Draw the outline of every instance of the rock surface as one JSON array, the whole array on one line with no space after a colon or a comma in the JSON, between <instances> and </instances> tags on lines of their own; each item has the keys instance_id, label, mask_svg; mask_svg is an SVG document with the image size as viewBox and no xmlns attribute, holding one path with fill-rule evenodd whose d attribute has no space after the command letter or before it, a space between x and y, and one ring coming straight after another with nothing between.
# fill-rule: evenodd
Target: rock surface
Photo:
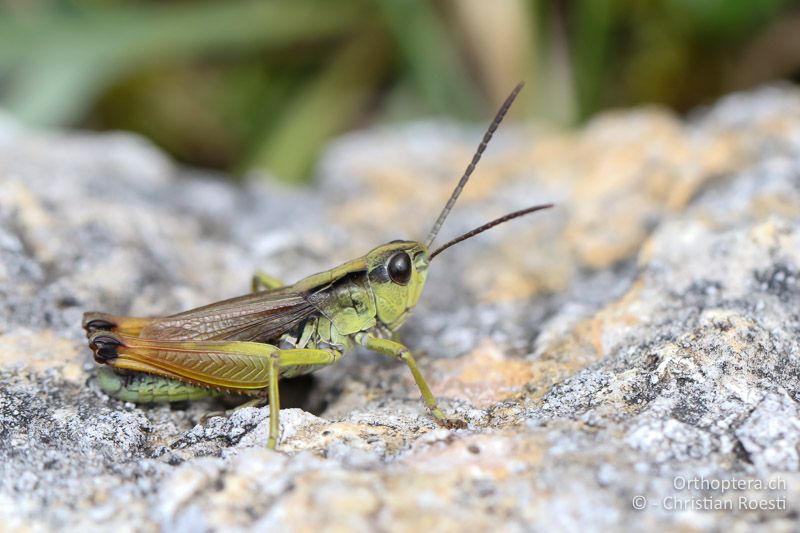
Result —
<instances>
[{"instance_id":1,"label":"rock surface","mask_svg":"<svg viewBox=\"0 0 800 533\"><path fill-rule=\"evenodd\" d=\"M140 139L120 134L34 133L0 120L0 524L12 531L91 528L121 531L180 530L545 530L672 529L795 530L800 504L800 92L789 85L733 95L683 121L658 108L605 114L574 134L503 127L443 231L442 240L515 208L552 200L558 208L512 223L450 250L434 262L423 301L402 333L445 409L469 421L468 429L439 429L426 413L407 368L369 353L355 353L303 382L285 382L281 451L266 451L268 409L242 408L227 418L202 416L226 407L208 400L184 406L135 406L107 398L94 384L91 358L79 323L84 309L139 315L166 314L245 292L251 272L259 268L289 281L336 265L392 238L422 238L473 151L478 133L430 123L352 134L331 147L321 167L319 184L307 192L253 184L238 188L178 167Z\"/></svg>"}]
</instances>

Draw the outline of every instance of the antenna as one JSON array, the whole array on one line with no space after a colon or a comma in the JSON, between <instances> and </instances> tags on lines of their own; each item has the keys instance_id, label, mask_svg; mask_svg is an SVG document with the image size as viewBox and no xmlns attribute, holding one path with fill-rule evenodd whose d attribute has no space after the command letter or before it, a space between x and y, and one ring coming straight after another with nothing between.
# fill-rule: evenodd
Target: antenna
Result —
<instances>
[{"instance_id":1,"label":"antenna","mask_svg":"<svg viewBox=\"0 0 800 533\"><path fill-rule=\"evenodd\" d=\"M452 246L505 222L533 212L553 207L553 204L544 204L527 208L510 213L485 224L458 237L457 237L441 246L430 254L430 259L432 259L446 249Z\"/></svg>"},{"instance_id":2,"label":"antenna","mask_svg":"<svg viewBox=\"0 0 800 533\"><path fill-rule=\"evenodd\" d=\"M505 116L508 110L517 96L524 86L524 82L520 82L513 90L506 99L498 111L494 119L487 130L472 159L451 195L447 203L438 217L429 234L425 242L426 247L430 248L438 233L441 227L470 177L494 133Z\"/></svg>"}]
</instances>

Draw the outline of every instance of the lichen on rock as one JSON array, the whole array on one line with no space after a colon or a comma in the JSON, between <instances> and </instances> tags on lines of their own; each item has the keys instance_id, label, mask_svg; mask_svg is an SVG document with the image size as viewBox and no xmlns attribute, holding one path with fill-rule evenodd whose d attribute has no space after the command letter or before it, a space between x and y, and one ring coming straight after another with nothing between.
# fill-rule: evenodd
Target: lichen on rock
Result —
<instances>
[{"instance_id":1,"label":"lichen on rock","mask_svg":"<svg viewBox=\"0 0 800 533\"><path fill-rule=\"evenodd\" d=\"M344 262L387 240L424 236L473 150L477 133L433 123L354 133L333 144L321 165L319 183L305 192L257 183L235 186L178 167L139 138L122 134L34 133L0 121L0 524L11 530L80 529L280 529L447 530L656 529L795 528L800 486L800 92L788 85L732 95L685 120L651 107L602 115L575 133L503 127L444 229L442 239L516 208L553 200L557 208L504 226L454 248L433 262L424 298L402 333L445 410L468 421L467 429L439 428L425 410L405 366L366 352L350 353L339 363L285 389L280 451L265 450L269 415L265 408L243 408L226 417L204 417L229 406L211 400L176 406L137 406L110 399L97 388L79 319L88 308L137 315L166 314L246 292L251 271L263 270L289 281ZM722 480L748 482L721 491Z\"/></svg>"}]
</instances>

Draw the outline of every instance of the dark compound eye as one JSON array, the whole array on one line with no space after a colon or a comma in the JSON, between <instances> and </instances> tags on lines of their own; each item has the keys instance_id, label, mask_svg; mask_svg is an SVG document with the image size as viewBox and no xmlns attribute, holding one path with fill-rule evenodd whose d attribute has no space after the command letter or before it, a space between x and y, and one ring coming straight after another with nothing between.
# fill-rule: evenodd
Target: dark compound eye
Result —
<instances>
[{"instance_id":1,"label":"dark compound eye","mask_svg":"<svg viewBox=\"0 0 800 533\"><path fill-rule=\"evenodd\" d=\"M387 268L390 278L393 282L402 285L407 284L411 276L411 260L406 252L398 252L391 257L388 263Z\"/></svg>"}]
</instances>

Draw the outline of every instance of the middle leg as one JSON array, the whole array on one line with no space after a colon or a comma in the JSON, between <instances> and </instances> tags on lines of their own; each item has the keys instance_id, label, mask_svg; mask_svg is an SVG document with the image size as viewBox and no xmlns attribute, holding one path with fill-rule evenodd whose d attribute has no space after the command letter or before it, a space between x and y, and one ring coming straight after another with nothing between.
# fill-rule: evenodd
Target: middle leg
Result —
<instances>
[{"instance_id":1,"label":"middle leg","mask_svg":"<svg viewBox=\"0 0 800 533\"><path fill-rule=\"evenodd\" d=\"M252 292L257 292L263 290L274 289L279 288L284 286L284 283L280 280L261 271L258 271L252 275L251 288Z\"/></svg>"}]
</instances>

